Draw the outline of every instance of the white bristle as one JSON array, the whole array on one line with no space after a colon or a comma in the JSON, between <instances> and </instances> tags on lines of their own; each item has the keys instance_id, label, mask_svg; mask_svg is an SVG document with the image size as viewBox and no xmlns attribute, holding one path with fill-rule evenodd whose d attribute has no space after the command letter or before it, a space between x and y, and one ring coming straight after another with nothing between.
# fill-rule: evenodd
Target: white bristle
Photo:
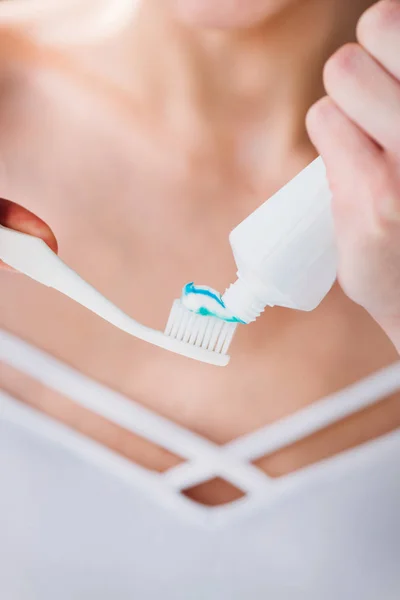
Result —
<instances>
[{"instance_id":1,"label":"white bristle","mask_svg":"<svg viewBox=\"0 0 400 600\"><path fill-rule=\"evenodd\" d=\"M208 320L208 323L204 333L203 346L208 349L209 343L209 342L211 338L213 327L213 322L210 320Z\"/></svg>"},{"instance_id":2,"label":"white bristle","mask_svg":"<svg viewBox=\"0 0 400 600\"><path fill-rule=\"evenodd\" d=\"M220 321L216 321L218 322L214 323L213 329L211 333L211 336L209 344L209 350L214 351L215 346L218 341L219 337L223 324L224 323Z\"/></svg>"},{"instance_id":3,"label":"white bristle","mask_svg":"<svg viewBox=\"0 0 400 600\"><path fill-rule=\"evenodd\" d=\"M215 317L198 315L190 311L182 304L180 300L175 300L173 304L165 331L165 335L192 346L196 346L217 354L227 354L231 342L238 323L224 321Z\"/></svg>"}]
</instances>

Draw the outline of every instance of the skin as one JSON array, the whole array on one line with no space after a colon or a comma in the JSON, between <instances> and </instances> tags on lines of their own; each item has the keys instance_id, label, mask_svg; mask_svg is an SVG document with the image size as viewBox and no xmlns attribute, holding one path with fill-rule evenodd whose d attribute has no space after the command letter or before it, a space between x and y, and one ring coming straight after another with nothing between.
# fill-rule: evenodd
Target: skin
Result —
<instances>
[{"instance_id":1,"label":"skin","mask_svg":"<svg viewBox=\"0 0 400 600\"><path fill-rule=\"evenodd\" d=\"M107 296L137 319L162 330L172 303L185 282L194 280L222 290L234 279L235 268L227 241L229 231L317 155L303 124L325 161L334 197L333 205L340 256L339 284L313 314L270 308L254 326L241 328L232 347L232 368L217 369L172 355L127 336L62 297L14 273L2 272L0 325L52 353L83 372L219 444L274 421L397 360L400 347L400 225L399 132L395 132L400 113L400 3L385 1L370 7L371 1L325 0L247 0L243 2L204 0L145 0L126 31L91 46L46 46L31 43L21 27L2 31L0 51L3 79L0 107L0 147L3 195L42 217L42 222L11 203L1 203L1 223L41 236L55 249L55 232L62 257ZM181 460L84 410L7 367L0 365L1 386L23 400L152 469L163 470ZM259 461L260 468L278 476L389 431L400 424L398 395L336 426ZM213 482L190 492L193 498L210 504L233 500L236 492ZM358 20L365 11L357 30L358 42L350 45Z\"/></svg>"}]
</instances>

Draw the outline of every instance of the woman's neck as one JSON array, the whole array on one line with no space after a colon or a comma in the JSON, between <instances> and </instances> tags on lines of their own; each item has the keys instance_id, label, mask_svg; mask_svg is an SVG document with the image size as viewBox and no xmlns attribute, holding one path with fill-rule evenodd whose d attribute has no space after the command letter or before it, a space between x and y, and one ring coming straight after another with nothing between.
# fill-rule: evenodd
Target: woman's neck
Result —
<instances>
[{"instance_id":1,"label":"woman's neck","mask_svg":"<svg viewBox=\"0 0 400 600\"><path fill-rule=\"evenodd\" d=\"M353 38L357 19L372 0L304 0L295 2L255 29L244 31L221 31L199 30L173 20L161 1L144 0L139 8L130 33L139 92L147 107L152 107L155 117L161 117L163 126L170 128L181 137L200 142L217 133L220 139L229 139L237 148L241 160L250 163L268 164L273 172L298 147L306 148L308 144L304 126L304 117L309 106L323 94L321 73L324 62L337 47Z\"/></svg>"}]
</instances>

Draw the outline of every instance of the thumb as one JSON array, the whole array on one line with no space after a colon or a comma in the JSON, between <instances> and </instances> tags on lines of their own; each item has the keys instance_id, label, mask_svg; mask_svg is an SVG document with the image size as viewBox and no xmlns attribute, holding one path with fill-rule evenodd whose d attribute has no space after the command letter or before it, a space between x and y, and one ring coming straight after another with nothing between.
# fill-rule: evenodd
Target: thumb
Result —
<instances>
[{"instance_id":1,"label":"thumb","mask_svg":"<svg viewBox=\"0 0 400 600\"><path fill-rule=\"evenodd\" d=\"M0 199L0 224L11 229L32 235L43 239L48 246L56 253L58 248L56 239L50 227L41 219L26 209L19 205L8 200ZM10 269L0 260L0 269Z\"/></svg>"}]
</instances>

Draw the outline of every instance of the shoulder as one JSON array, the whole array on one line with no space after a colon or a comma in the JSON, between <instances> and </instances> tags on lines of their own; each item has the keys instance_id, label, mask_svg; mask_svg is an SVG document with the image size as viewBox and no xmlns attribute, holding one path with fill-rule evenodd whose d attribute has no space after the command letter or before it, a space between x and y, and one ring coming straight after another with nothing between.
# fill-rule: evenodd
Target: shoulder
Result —
<instances>
[{"instance_id":1,"label":"shoulder","mask_svg":"<svg viewBox=\"0 0 400 600\"><path fill-rule=\"evenodd\" d=\"M39 52L39 45L21 29L17 27L8 27L1 24L1 18L0 21L0 68L4 69L8 67L11 69L13 64L17 65L18 63L31 62L37 60Z\"/></svg>"}]
</instances>

